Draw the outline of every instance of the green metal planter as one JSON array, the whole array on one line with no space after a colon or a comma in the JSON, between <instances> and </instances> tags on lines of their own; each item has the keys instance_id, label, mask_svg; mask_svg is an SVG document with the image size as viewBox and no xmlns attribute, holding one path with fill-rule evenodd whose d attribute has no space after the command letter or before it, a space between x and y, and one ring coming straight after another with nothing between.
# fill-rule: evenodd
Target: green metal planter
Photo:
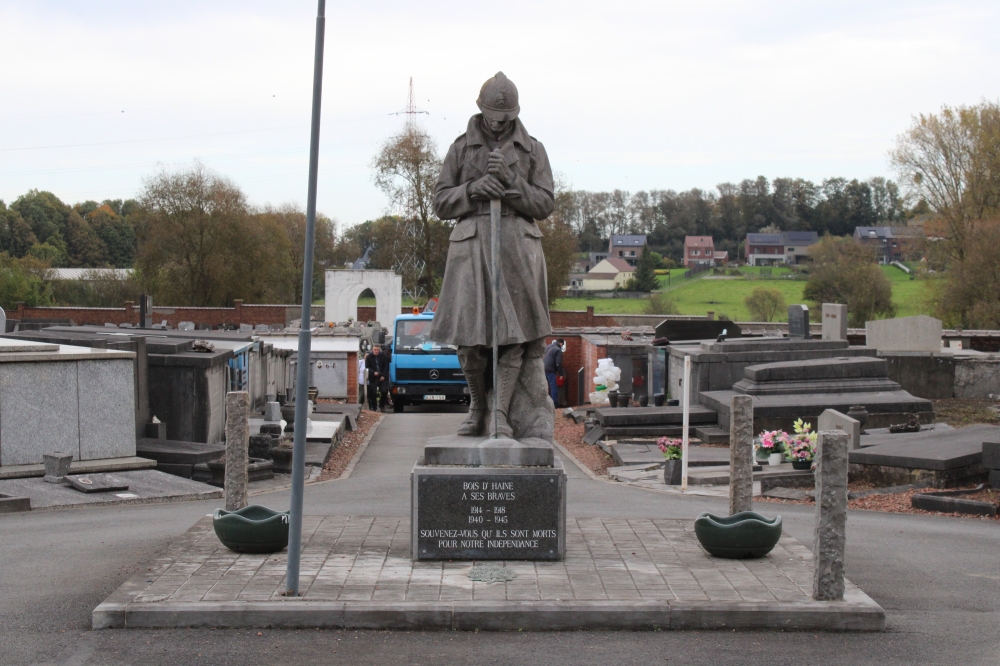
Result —
<instances>
[{"instance_id":1,"label":"green metal planter","mask_svg":"<svg viewBox=\"0 0 1000 666\"><path fill-rule=\"evenodd\" d=\"M696 535L703 548L715 557L734 559L757 558L763 557L769 553L777 543L782 533L781 515L771 519L751 511L746 511L725 518L708 513L702 513L694 523Z\"/></svg>"},{"instance_id":2,"label":"green metal planter","mask_svg":"<svg viewBox=\"0 0 1000 666\"><path fill-rule=\"evenodd\" d=\"M229 512L222 509L215 509L213 516L213 524L216 535L228 549L241 553L271 553L280 551L288 545L289 524L287 512L277 512L261 505L250 505L234 512Z\"/></svg>"}]
</instances>

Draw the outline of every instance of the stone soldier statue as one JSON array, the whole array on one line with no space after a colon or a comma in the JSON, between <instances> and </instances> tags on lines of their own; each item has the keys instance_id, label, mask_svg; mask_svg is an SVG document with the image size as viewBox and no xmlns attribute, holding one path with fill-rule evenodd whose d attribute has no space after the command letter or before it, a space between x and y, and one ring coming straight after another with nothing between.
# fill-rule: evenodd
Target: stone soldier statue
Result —
<instances>
[{"instance_id":1,"label":"stone soldier statue","mask_svg":"<svg viewBox=\"0 0 1000 666\"><path fill-rule=\"evenodd\" d=\"M439 343L458 345L458 358L469 385L471 402L469 414L459 427L458 435L484 435L493 400L488 400L485 376L493 348L490 199L501 199L497 333L499 349L496 420L489 418L488 434L511 438L541 437L552 440L552 410L542 363L545 336L551 333L547 296L546 266L537 221L548 217L554 209L553 179L545 148L529 134L519 119L518 89L501 71L482 85L477 104L482 113L472 116L465 132L450 146L435 188L434 209L440 219L455 219L432 337Z\"/></svg>"}]
</instances>

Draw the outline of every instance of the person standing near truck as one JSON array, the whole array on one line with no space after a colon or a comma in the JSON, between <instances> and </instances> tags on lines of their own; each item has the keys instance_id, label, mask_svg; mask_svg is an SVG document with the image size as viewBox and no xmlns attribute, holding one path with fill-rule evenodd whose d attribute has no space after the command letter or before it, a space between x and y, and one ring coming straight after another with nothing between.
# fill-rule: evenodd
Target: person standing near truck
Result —
<instances>
[{"instance_id":1,"label":"person standing near truck","mask_svg":"<svg viewBox=\"0 0 1000 666\"><path fill-rule=\"evenodd\" d=\"M366 356L365 361L368 374L368 384L367 388L369 409L375 411L385 407L387 403L389 367L388 357L382 354L380 345L375 345L371 353Z\"/></svg>"},{"instance_id":2,"label":"person standing near truck","mask_svg":"<svg viewBox=\"0 0 1000 666\"><path fill-rule=\"evenodd\" d=\"M543 360L545 372L548 384L550 396L552 399L554 406L558 407L559 403L558 396L558 387L557 378L563 371L563 351L564 339L557 339L548 345L545 351Z\"/></svg>"}]
</instances>

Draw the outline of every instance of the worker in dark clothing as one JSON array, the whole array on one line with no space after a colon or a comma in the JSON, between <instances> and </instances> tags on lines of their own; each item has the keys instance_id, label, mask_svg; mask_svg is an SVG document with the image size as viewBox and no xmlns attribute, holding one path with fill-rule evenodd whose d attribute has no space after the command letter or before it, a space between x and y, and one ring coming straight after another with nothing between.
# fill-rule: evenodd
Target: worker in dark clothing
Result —
<instances>
[{"instance_id":1,"label":"worker in dark clothing","mask_svg":"<svg viewBox=\"0 0 1000 666\"><path fill-rule=\"evenodd\" d=\"M375 345L372 351L364 359L368 377L368 385L367 389L369 409L375 411L386 406L388 397L389 387L388 383L389 373L389 361L387 356L381 353L380 345Z\"/></svg>"},{"instance_id":2,"label":"worker in dark clothing","mask_svg":"<svg viewBox=\"0 0 1000 666\"><path fill-rule=\"evenodd\" d=\"M564 339L558 339L549 344L545 351L543 360L545 373L548 383L550 397L552 398L554 406L559 405L557 378L564 371L562 366Z\"/></svg>"}]
</instances>

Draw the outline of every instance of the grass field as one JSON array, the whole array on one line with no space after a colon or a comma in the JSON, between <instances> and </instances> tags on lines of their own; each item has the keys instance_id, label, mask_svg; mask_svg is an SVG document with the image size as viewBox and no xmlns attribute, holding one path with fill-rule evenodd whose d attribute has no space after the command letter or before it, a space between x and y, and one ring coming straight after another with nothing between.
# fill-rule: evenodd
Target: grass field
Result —
<instances>
[{"instance_id":1,"label":"grass field","mask_svg":"<svg viewBox=\"0 0 1000 666\"><path fill-rule=\"evenodd\" d=\"M678 279L683 277L683 269L674 269L671 273L671 288L667 290L674 300L680 314L703 315L710 311L726 316L736 321L750 321L750 314L744 303L745 298L755 289L762 286L781 290L787 304L803 303L802 293L807 282L800 280L771 280L719 279L704 274L692 279L678 283ZM885 266L881 269L892 284L893 300L897 310L897 316L907 316L928 313L929 283L925 280L910 280L907 274L895 267ZM564 298L555 300L551 307L556 310L585 310L587 306L594 305L595 313L614 314L642 314L646 306L645 299L575 298ZM772 274L777 277L789 273L789 269L775 268ZM741 271L759 273L759 268L747 267ZM776 320L785 321L788 317L782 312ZM661 284L666 282L665 276L661 276Z\"/></svg>"}]
</instances>

